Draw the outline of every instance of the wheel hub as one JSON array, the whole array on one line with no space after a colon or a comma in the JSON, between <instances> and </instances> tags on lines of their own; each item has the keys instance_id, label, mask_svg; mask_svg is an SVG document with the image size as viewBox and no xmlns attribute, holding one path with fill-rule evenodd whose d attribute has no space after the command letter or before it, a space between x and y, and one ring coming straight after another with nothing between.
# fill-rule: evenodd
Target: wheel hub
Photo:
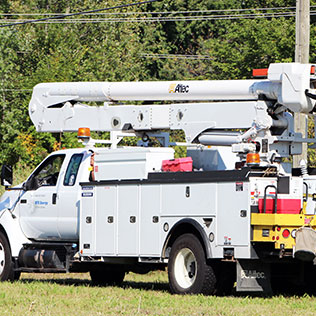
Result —
<instances>
[{"instance_id":1,"label":"wheel hub","mask_svg":"<svg viewBox=\"0 0 316 316\"><path fill-rule=\"evenodd\" d=\"M197 264L195 256L191 250L187 248L182 248L179 252L176 257L175 262L175 278L177 282L181 287L185 289L190 287L191 286L192 286L195 281L196 277L196 272Z\"/></svg>"}]
</instances>

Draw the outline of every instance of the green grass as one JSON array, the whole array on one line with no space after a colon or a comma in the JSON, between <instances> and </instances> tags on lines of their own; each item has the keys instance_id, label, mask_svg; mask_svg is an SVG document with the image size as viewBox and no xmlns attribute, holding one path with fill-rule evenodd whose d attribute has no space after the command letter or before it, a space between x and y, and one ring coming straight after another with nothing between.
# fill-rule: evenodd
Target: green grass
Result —
<instances>
[{"instance_id":1,"label":"green grass","mask_svg":"<svg viewBox=\"0 0 316 316\"><path fill-rule=\"evenodd\" d=\"M0 315L138 315L212 315L217 316L232 315L253 316L260 315L265 316L274 315L278 316L283 315L316 315L316 298L308 296L274 296L266 298L259 297L237 296L224 297L193 295L188 296L171 295L168 291L167 276L165 272L153 272L146 275L136 275L132 273L127 275L122 287L94 287L90 285L89 274L22 274L20 281L13 283L0 283Z\"/></svg>"}]
</instances>

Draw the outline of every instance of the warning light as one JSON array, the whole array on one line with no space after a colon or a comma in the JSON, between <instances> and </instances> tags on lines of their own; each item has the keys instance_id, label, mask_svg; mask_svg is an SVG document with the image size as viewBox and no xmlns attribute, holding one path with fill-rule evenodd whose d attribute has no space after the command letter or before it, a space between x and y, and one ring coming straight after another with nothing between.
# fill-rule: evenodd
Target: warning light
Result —
<instances>
[{"instance_id":1,"label":"warning light","mask_svg":"<svg viewBox=\"0 0 316 316\"><path fill-rule=\"evenodd\" d=\"M268 76L268 69L266 68L262 69L253 69L253 77L257 77L264 78Z\"/></svg>"},{"instance_id":2,"label":"warning light","mask_svg":"<svg viewBox=\"0 0 316 316\"><path fill-rule=\"evenodd\" d=\"M284 229L282 233L282 235L284 238L288 238L290 235L290 231L288 229Z\"/></svg>"},{"instance_id":3,"label":"warning light","mask_svg":"<svg viewBox=\"0 0 316 316\"><path fill-rule=\"evenodd\" d=\"M248 153L246 159L247 166L248 165L259 165L260 163L260 155L257 153Z\"/></svg>"},{"instance_id":4,"label":"warning light","mask_svg":"<svg viewBox=\"0 0 316 316\"><path fill-rule=\"evenodd\" d=\"M85 139L90 138L91 135L90 130L89 128L83 127L81 128L79 128L78 131L77 137L81 139Z\"/></svg>"}]
</instances>

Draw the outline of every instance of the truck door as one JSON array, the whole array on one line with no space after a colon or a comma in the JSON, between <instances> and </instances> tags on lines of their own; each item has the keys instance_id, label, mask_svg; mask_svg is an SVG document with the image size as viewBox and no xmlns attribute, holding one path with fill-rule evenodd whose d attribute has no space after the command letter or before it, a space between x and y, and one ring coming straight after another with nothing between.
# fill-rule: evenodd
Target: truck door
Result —
<instances>
[{"instance_id":1,"label":"truck door","mask_svg":"<svg viewBox=\"0 0 316 316\"><path fill-rule=\"evenodd\" d=\"M61 178L60 173L65 158L65 154L57 154L48 157L34 172L29 178L25 184L26 190L22 196L19 203L20 217L20 225L25 235L29 238L43 240L54 240L60 238L58 231L58 221L57 194L58 186Z\"/></svg>"},{"instance_id":2,"label":"truck door","mask_svg":"<svg viewBox=\"0 0 316 316\"><path fill-rule=\"evenodd\" d=\"M80 200L81 188L79 184L80 181L88 181L88 171L86 171L86 178L84 178L84 171L81 166L84 160L89 158L91 155L84 155L84 153L76 153L71 156L67 167L66 172L59 186L58 194L57 198L58 214L58 229L60 237L64 240L73 241L78 240L79 236L79 230Z\"/></svg>"}]
</instances>

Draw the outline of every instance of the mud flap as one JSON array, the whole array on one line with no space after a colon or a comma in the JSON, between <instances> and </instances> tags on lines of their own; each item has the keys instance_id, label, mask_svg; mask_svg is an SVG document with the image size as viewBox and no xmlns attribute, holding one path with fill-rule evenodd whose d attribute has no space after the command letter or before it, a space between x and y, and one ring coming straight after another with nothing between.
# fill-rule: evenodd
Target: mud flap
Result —
<instances>
[{"instance_id":1,"label":"mud flap","mask_svg":"<svg viewBox=\"0 0 316 316\"><path fill-rule=\"evenodd\" d=\"M248 260L237 260L237 292L259 292L267 294L271 294L272 293L270 273L270 265L262 262L258 260Z\"/></svg>"}]
</instances>

